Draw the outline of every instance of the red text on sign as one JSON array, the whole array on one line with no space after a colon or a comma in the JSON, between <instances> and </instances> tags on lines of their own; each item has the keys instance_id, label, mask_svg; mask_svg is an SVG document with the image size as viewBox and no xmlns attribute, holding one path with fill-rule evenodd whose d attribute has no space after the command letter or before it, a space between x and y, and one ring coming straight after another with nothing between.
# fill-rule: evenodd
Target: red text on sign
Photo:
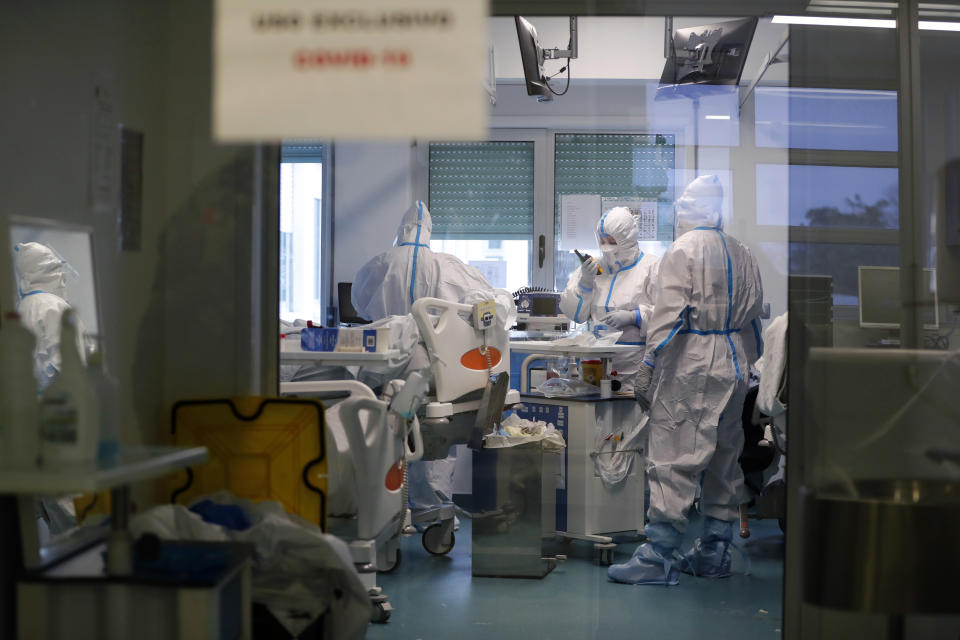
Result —
<instances>
[{"instance_id":1,"label":"red text on sign","mask_svg":"<svg viewBox=\"0 0 960 640\"><path fill-rule=\"evenodd\" d=\"M378 65L391 68L411 66L412 56L409 50L399 49L384 50L380 54L366 49L351 49L339 50L317 49L312 50L300 49L293 54L293 64L296 69L301 70L346 69L370 69Z\"/></svg>"}]
</instances>

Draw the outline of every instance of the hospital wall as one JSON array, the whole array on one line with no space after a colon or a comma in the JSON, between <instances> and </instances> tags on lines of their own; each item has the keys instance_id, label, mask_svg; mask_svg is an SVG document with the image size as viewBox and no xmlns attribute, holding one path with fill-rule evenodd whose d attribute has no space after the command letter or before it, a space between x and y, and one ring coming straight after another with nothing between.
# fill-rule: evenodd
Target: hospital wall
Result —
<instances>
[{"instance_id":1,"label":"hospital wall","mask_svg":"<svg viewBox=\"0 0 960 640\"><path fill-rule=\"evenodd\" d=\"M92 226L107 365L120 381L122 442L154 444L169 439L169 408L176 399L224 396L260 391L264 377L276 376L276 364L252 348L254 331L267 331L276 314L271 310L261 321L253 317L254 299L268 293L272 275L258 293L254 278L271 252L252 258L259 242L269 247L276 222L261 226L263 203L274 200L276 166L260 149L214 145L210 137L211 3L176 0L130 3L123 0L50 1L9 0L0 27L0 82L4 95L0 125L0 188L2 213ZM91 209L90 182L104 176L91 160L98 110L93 99L96 86L108 92L114 130L118 124L144 134L141 232L139 249L121 249L115 209L98 214ZM7 309L12 302L6 294L0 306ZM3 273L10 268L5 253Z\"/></svg>"}]
</instances>

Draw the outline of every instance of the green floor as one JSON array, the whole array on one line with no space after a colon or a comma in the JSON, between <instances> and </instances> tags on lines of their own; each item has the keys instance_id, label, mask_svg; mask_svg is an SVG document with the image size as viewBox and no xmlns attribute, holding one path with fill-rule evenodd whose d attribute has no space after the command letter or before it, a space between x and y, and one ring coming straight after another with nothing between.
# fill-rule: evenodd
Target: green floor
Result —
<instances>
[{"instance_id":1,"label":"green floor","mask_svg":"<svg viewBox=\"0 0 960 640\"><path fill-rule=\"evenodd\" d=\"M676 587L622 585L608 581L605 568L593 563L592 544L576 541L549 549L570 558L543 579L472 578L471 574L470 521L463 519L454 550L447 556L433 557L422 548L420 535L406 536L402 543L402 564L394 573L380 576L380 583L395 610L387 624L370 626L367 638L416 639L451 638L597 639L644 638L739 640L781 637L781 617L783 537L775 520L751 521L752 537L746 541L751 567L749 575L743 575L744 560L734 559L738 574L723 580L700 579L684 575ZM618 546L615 562L625 561L637 544L625 541ZM693 523L690 532L691 538L700 525Z\"/></svg>"}]
</instances>

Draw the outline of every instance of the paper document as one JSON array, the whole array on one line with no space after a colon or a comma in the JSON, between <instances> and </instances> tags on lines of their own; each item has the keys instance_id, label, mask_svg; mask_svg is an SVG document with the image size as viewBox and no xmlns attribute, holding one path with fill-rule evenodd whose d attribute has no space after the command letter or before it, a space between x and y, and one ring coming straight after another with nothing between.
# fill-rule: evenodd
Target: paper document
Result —
<instances>
[{"instance_id":1,"label":"paper document","mask_svg":"<svg viewBox=\"0 0 960 640\"><path fill-rule=\"evenodd\" d=\"M602 200L600 195L575 194L561 196L561 227L560 250L565 251L595 249L597 245L596 226L600 218Z\"/></svg>"},{"instance_id":2,"label":"paper document","mask_svg":"<svg viewBox=\"0 0 960 640\"><path fill-rule=\"evenodd\" d=\"M615 207L627 207L637 220L639 236L638 241L656 241L658 226L658 209L656 200L639 198L611 198L602 198L602 210L606 211Z\"/></svg>"}]
</instances>

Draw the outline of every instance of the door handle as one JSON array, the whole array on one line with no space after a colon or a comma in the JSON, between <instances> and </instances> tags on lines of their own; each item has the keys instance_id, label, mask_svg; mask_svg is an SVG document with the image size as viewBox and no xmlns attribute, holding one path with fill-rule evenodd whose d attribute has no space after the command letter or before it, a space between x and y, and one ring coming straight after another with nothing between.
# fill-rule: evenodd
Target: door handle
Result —
<instances>
[{"instance_id":1,"label":"door handle","mask_svg":"<svg viewBox=\"0 0 960 640\"><path fill-rule=\"evenodd\" d=\"M541 234L539 237L539 268L543 268L545 257L545 235Z\"/></svg>"}]
</instances>

